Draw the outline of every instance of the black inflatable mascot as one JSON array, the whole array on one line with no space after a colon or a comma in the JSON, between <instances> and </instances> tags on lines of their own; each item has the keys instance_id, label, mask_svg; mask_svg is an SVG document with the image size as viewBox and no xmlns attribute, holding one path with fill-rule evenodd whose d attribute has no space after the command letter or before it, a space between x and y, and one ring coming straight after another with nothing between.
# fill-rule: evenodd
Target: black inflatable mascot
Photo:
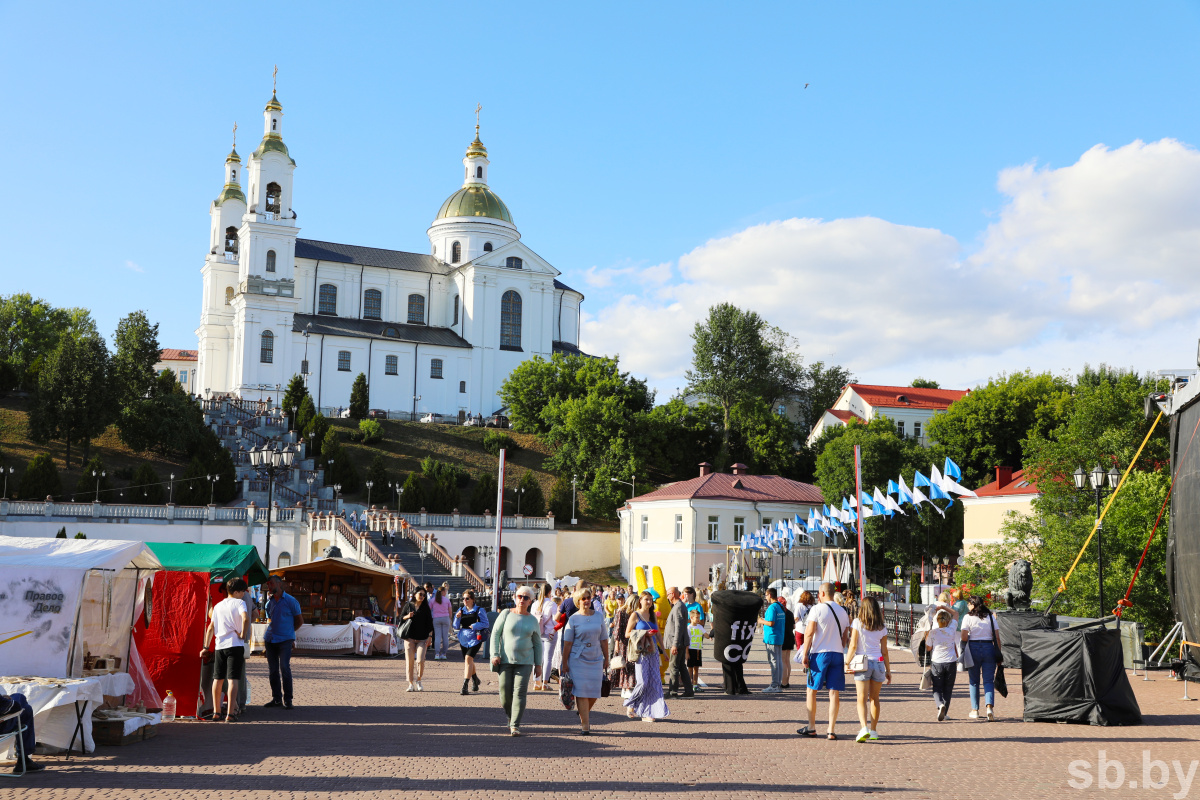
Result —
<instances>
[{"instance_id":1,"label":"black inflatable mascot","mask_svg":"<svg viewBox=\"0 0 1200 800\"><path fill-rule=\"evenodd\" d=\"M727 695L749 694L743 674L743 666L748 657L753 640L758 618L763 602L759 595L749 591L723 590L712 593L711 610L713 617L714 656L722 665L724 680L724 690Z\"/></svg>"}]
</instances>

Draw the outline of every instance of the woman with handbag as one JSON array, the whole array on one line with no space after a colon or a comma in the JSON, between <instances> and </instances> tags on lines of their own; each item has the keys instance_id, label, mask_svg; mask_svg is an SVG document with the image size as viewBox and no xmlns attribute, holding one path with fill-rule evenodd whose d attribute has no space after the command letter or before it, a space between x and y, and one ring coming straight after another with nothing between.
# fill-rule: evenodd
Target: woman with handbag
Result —
<instances>
[{"instance_id":1,"label":"woman with handbag","mask_svg":"<svg viewBox=\"0 0 1200 800\"><path fill-rule=\"evenodd\" d=\"M973 665L968 668L972 709L968 716L972 719L979 719L980 682L983 686L986 718L990 721L995 721L994 707L995 679L998 664L1002 664L1002 656L999 646L998 632L994 617L981 596L971 596L968 602L968 614L961 626L961 638L970 650Z\"/></svg>"},{"instance_id":2,"label":"woman with handbag","mask_svg":"<svg viewBox=\"0 0 1200 800\"><path fill-rule=\"evenodd\" d=\"M622 698L628 698L636 685L635 661L629 659L628 647L629 639L626 629L637 608L637 596L631 593L615 611L613 625L611 626L612 644L610 651L612 655L610 679L613 686L621 691Z\"/></svg>"},{"instance_id":3,"label":"woman with handbag","mask_svg":"<svg viewBox=\"0 0 1200 800\"><path fill-rule=\"evenodd\" d=\"M960 653L960 634L957 623L953 620L950 610L943 608L937 611L935 618L935 626L925 633L926 651L932 662L929 666L929 688L932 692L937 708L937 721L946 719L956 678Z\"/></svg>"},{"instance_id":4,"label":"woman with handbag","mask_svg":"<svg viewBox=\"0 0 1200 800\"><path fill-rule=\"evenodd\" d=\"M537 678L541 678L543 659L540 619L531 612L534 597L531 587L521 586L514 595L515 608L506 609L499 614L490 640L491 666L493 671L499 673L500 697L503 709L509 717L510 736L521 736L520 724L526 705L527 692L531 673Z\"/></svg>"},{"instance_id":5,"label":"woman with handbag","mask_svg":"<svg viewBox=\"0 0 1200 800\"><path fill-rule=\"evenodd\" d=\"M540 680L535 682L534 691L549 689L549 666L552 662L557 638L557 631L555 627L555 616L558 610L558 606L551 594L551 589L549 585L544 583L540 591L532 613L539 618L540 632L542 647L542 657L543 673Z\"/></svg>"},{"instance_id":6,"label":"woman with handbag","mask_svg":"<svg viewBox=\"0 0 1200 800\"><path fill-rule=\"evenodd\" d=\"M453 624L464 659L464 681L461 694L467 696L469 686L475 691L479 691L480 681L476 673L475 657L478 653L489 627L489 622L486 611L475 603L475 592L469 589L463 592L463 604L456 613Z\"/></svg>"},{"instance_id":7,"label":"woman with handbag","mask_svg":"<svg viewBox=\"0 0 1200 800\"><path fill-rule=\"evenodd\" d=\"M404 642L408 686L406 692L423 691L422 683L426 652L434 630L433 620L426 593L423 589L418 589L410 600L401 610L401 624L398 630L398 635Z\"/></svg>"},{"instance_id":8,"label":"woman with handbag","mask_svg":"<svg viewBox=\"0 0 1200 800\"><path fill-rule=\"evenodd\" d=\"M630 660L636 655L636 677L635 686L629 697L624 700L627 716L651 723L669 716L669 711L663 693L660 669L660 654L664 652L655 612L655 597L647 591L638 596L638 607L627 624L626 635L629 641Z\"/></svg>"},{"instance_id":9,"label":"woman with handbag","mask_svg":"<svg viewBox=\"0 0 1200 800\"><path fill-rule=\"evenodd\" d=\"M851 625L850 639L847 651L852 654L847 667L853 672L857 694L857 707L861 728L855 742L878 740L877 727L880 715L880 694L882 685L891 683L890 659L887 648L887 631L882 612L876 599L868 596L864 598Z\"/></svg>"},{"instance_id":10,"label":"woman with handbag","mask_svg":"<svg viewBox=\"0 0 1200 800\"><path fill-rule=\"evenodd\" d=\"M581 735L590 735L590 711L595 702L601 695L609 665L608 630L601 613L597 613L592 603L592 591L587 588L576 589L573 599L578 611L569 618L563 628L562 673L564 680L569 676L581 724Z\"/></svg>"}]
</instances>

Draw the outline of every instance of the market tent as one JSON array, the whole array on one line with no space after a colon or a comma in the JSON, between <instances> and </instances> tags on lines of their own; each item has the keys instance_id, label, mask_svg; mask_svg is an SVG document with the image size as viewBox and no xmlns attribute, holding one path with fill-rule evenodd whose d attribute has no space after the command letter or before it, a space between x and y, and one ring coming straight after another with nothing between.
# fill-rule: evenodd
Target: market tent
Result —
<instances>
[{"instance_id":1,"label":"market tent","mask_svg":"<svg viewBox=\"0 0 1200 800\"><path fill-rule=\"evenodd\" d=\"M157 698L161 699L169 689L176 696L179 716L195 716L206 701L202 685L203 664L199 656L209 609L224 597L219 588L229 577L245 577L252 586L264 582L268 575L255 547L248 545L149 543L150 548L162 563L164 571L158 574L145 598L145 613L136 615L134 642Z\"/></svg>"},{"instance_id":2,"label":"market tent","mask_svg":"<svg viewBox=\"0 0 1200 800\"><path fill-rule=\"evenodd\" d=\"M106 671L127 670L130 646L129 630L137 594L151 572L162 565L143 542L116 540L82 540L2 536L0 542L0 621L0 662L6 675L53 677L82 677L86 664Z\"/></svg>"},{"instance_id":3,"label":"market tent","mask_svg":"<svg viewBox=\"0 0 1200 800\"><path fill-rule=\"evenodd\" d=\"M1094 627L1080 630L1025 630L1021 632L1021 664L1024 700L1024 720L1029 721L1084 723L1101 726L1142 724L1142 715L1124 668L1120 631Z\"/></svg>"},{"instance_id":4,"label":"market tent","mask_svg":"<svg viewBox=\"0 0 1200 800\"><path fill-rule=\"evenodd\" d=\"M350 653L355 651L353 621L364 613L374 617L387 610L394 601L395 585L399 573L354 560L336 557L327 557L310 562L272 570L271 574L283 577L287 585L287 590L299 602L305 623L297 632L295 652L314 652L327 654Z\"/></svg>"}]
</instances>

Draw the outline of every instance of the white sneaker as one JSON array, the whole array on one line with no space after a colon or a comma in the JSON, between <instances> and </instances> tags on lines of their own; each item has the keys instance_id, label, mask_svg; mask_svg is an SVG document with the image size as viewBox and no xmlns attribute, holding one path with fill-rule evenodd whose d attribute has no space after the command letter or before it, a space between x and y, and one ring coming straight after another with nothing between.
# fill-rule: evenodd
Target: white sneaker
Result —
<instances>
[{"instance_id":1,"label":"white sneaker","mask_svg":"<svg viewBox=\"0 0 1200 800\"><path fill-rule=\"evenodd\" d=\"M972 709L967 716L971 719L979 719L979 713L977 709Z\"/></svg>"},{"instance_id":2,"label":"white sneaker","mask_svg":"<svg viewBox=\"0 0 1200 800\"><path fill-rule=\"evenodd\" d=\"M938 708L937 719L939 722L944 720L946 716L946 704L939 704Z\"/></svg>"},{"instance_id":3,"label":"white sneaker","mask_svg":"<svg viewBox=\"0 0 1200 800\"><path fill-rule=\"evenodd\" d=\"M423 687L421 682L417 681L415 685L416 689L416 691L423 691Z\"/></svg>"},{"instance_id":4,"label":"white sneaker","mask_svg":"<svg viewBox=\"0 0 1200 800\"><path fill-rule=\"evenodd\" d=\"M867 728L862 728L858 734L855 740L856 742L861 743L865 741L869 738L870 734L870 730Z\"/></svg>"},{"instance_id":5,"label":"white sneaker","mask_svg":"<svg viewBox=\"0 0 1200 800\"><path fill-rule=\"evenodd\" d=\"M409 683L405 691L408 692L414 692L415 690L414 684Z\"/></svg>"},{"instance_id":6,"label":"white sneaker","mask_svg":"<svg viewBox=\"0 0 1200 800\"><path fill-rule=\"evenodd\" d=\"M708 684L702 681L698 680L695 685L700 688L706 689L709 688Z\"/></svg>"},{"instance_id":7,"label":"white sneaker","mask_svg":"<svg viewBox=\"0 0 1200 800\"><path fill-rule=\"evenodd\" d=\"M772 686L768 686L760 692L763 693L780 693L781 689L777 687Z\"/></svg>"}]
</instances>

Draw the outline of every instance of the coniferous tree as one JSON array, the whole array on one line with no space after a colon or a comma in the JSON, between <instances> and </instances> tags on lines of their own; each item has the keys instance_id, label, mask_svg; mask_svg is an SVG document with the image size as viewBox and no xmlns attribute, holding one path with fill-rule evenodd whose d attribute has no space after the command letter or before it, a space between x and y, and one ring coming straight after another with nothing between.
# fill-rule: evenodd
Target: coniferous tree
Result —
<instances>
[{"instance_id":1,"label":"coniferous tree","mask_svg":"<svg viewBox=\"0 0 1200 800\"><path fill-rule=\"evenodd\" d=\"M299 409L295 423L295 429L302 432L307 430L310 424L316 415L316 409L311 396L306 393L300 401Z\"/></svg>"},{"instance_id":2,"label":"coniferous tree","mask_svg":"<svg viewBox=\"0 0 1200 800\"><path fill-rule=\"evenodd\" d=\"M495 511L497 492L497 483L496 478L490 471L481 474L472 492L470 500L470 510L472 514L483 514L489 510Z\"/></svg>"},{"instance_id":3,"label":"coniferous tree","mask_svg":"<svg viewBox=\"0 0 1200 800\"><path fill-rule=\"evenodd\" d=\"M369 408L369 389L365 373L360 373L355 379L352 386L349 405L350 418L357 420L366 419Z\"/></svg>"},{"instance_id":4,"label":"coniferous tree","mask_svg":"<svg viewBox=\"0 0 1200 800\"><path fill-rule=\"evenodd\" d=\"M522 475L517 487L518 491L524 490L521 494L519 505L522 515L527 516L543 516L546 512L546 505L543 492L531 469Z\"/></svg>"},{"instance_id":5,"label":"coniferous tree","mask_svg":"<svg viewBox=\"0 0 1200 800\"><path fill-rule=\"evenodd\" d=\"M426 504L425 492L419 477L415 472L410 474L403 484L399 507L400 511L412 513L419 512Z\"/></svg>"},{"instance_id":6,"label":"coniferous tree","mask_svg":"<svg viewBox=\"0 0 1200 800\"><path fill-rule=\"evenodd\" d=\"M127 501L134 504L157 505L165 503L166 499L166 491L161 478L150 463L144 461L133 473L129 486L126 492Z\"/></svg>"},{"instance_id":7,"label":"coniferous tree","mask_svg":"<svg viewBox=\"0 0 1200 800\"><path fill-rule=\"evenodd\" d=\"M127 408L137 401L149 397L155 385L156 374L154 368L160 357L160 350L158 338L158 323L151 325L145 312L140 310L131 313L119 321L113 340L116 351L112 359L112 381L116 404L119 409Z\"/></svg>"},{"instance_id":8,"label":"coniferous tree","mask_svg":"<svg viewBox=\"0 0 1200 800\"><path fill-rule=\"evenodd\" d=\"M43 453L36 456L30 461L21 477L19 495L21 499L44 501L47 496L51 496L57 499L63 495L63 489L58 469L52 457L48 454Z\"/></svg>"},{"instance_id":9,"label":"coniferous tree","mask_svg":"<svg viewBox=\"0 0 1200 800\"><path fill-rule=\"evenodd\" d=\"M301 430L298 413L292 410L299 408L305 398L309 396L301 375L295 374L291 379L281 400L281 407L288 416L293 429Z\"/></svg>"}]
</instances>

